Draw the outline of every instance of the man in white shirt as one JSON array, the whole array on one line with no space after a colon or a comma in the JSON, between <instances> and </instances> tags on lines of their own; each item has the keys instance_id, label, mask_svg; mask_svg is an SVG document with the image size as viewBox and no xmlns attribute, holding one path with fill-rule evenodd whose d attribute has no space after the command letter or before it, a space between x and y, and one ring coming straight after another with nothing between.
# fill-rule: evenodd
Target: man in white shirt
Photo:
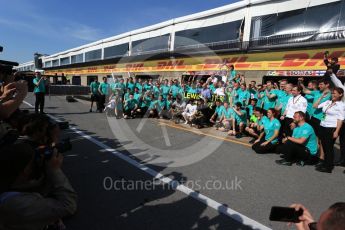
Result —
<instances>
[{"instance_id":1,"label":"man in white shirt","mask_svg":"<svg viewBox=\"0 0 345 230\"><path fill-rule=\"evenodd\" d=\"M187 105L183 113L182 112L182 116L183 116L185 120L185 124L189 124L187 123L190 122L192 117L195 113L197 110L197 105L193 103L195 102L192 99Z\"/></svg>"},{"instance_id":2,"label":"man in white shirt","mask_svg":"<svg viewBox=\"0 0 345 230\"><path fill-rule=\"evenodd\" d=\"M283 133L286 137L292 135L292 130L290 126L293 122L293 117L296 112L300 111L304 113L306 112L307 106L307 101L301 94L303 88L299 86L294 86L292 89L292 96L294 97L289 98L286 108L283 114L280 119L283 121Z\"/></svg>"},{"instance_id":3,"label":"man in white shirt","mask_svg":"<svg viewBox=\"0 0 345 230\"><path fill-rule=\"evenodd\" d=\"M218 87L215 91L214 94L216 94L218 96L225 96L225 90L223 84L223 82L218 82Z\"/></svg>"}]
</instances>

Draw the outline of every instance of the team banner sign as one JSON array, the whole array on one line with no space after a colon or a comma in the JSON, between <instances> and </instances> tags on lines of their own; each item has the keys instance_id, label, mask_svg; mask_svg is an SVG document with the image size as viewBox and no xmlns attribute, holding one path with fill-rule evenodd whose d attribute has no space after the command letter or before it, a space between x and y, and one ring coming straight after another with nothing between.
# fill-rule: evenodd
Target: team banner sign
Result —
<instances>
[{"instance_id":1,"label":"team banner sign","mask_svg":"<svg viewBox=\"0 0 345 230\"><path fill-rule=\"evenodd\" d=\"M185 100L186 99L190 99L199 100L201 98L202 98L200 94L196 93L187 93L187 91L184 95ZM219 101L224 102L225 98L226 97L222 96L212 95L210 99L210 101L215 102L215 101Z\"/></svg>"},{"instance_id":2,"label":"team banner sign","mask_svg":"<svg viewBox=\"0 0 345 230\"><path fill-rule=\"evenodd\" d=\"M47 70L46 73L50 75L65 73L65 75L102 74L137 72L158 72L179 71L183 72L188 71L217 71L223 68L224 69L223 63L233 64L237 70L244 71L250 70L267 71L275 70L276 71L313 71L324 70L323 55L325 51L324 49L308 49L304 50L271 52L263 53L236 54L230 55L179 58L172 60L155 60L125 63L121 62L108 65L102 65L77 68L70 68L54 70ZM345 47L337 48L329 49L330 57L339 57L339 65L345 65Z\"/></svg>"}]
</instances>

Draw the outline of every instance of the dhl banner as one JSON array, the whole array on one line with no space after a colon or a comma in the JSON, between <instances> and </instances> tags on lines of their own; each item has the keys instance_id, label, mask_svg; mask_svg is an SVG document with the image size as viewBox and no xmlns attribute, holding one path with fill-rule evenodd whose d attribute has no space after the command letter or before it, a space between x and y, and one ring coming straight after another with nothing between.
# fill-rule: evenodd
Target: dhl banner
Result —
<instances>
[{"instance_id":1,"label":"dhl banner","mask_svg":"<svg viewBox=\"0 0 345 230\"><path fill-rule=\"evenodd\" d=\"M156 72L179 71L183 72L188 71L219 71L223 63L233 64L236 70L243 71L253 70L264 71L310 71L325 70L323 58L324 49L310 49L308 50L286 51L260 53L238 54L213 56L180 58L165 60L154 60L137 62L125 63L121 62L114 64L93 66L78 68L70 68L54 70L47 70L46 74L51 75L64 73L66 75L100 74L122 73L131 72ZM345 65L345 47L337 48L329 49L330 57L339 57L339 65ZM224 69L227 67L222 67Z\"/></svg>"}]
</instances>

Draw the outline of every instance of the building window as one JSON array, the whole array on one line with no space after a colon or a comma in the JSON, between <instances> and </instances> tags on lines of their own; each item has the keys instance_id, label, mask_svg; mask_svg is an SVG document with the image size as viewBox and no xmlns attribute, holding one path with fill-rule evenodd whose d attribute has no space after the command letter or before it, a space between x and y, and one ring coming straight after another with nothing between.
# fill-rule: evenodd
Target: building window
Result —
<instances>
[{"instance_id":1,"label":"building window","mask_svg":"<svg viewBox=\"0 0 345 230\"><path fill-rule=\"evenodd\" d=\"M72 55L71 58L71 64L79 63L83 62L83 54L79 54L77 55Z\"/></svg>"},{"instance_id":2,"label":"building window","mask_svg":"<svg viewBox=\"0 0 345 230\"><path fill-rule=\"evenodd\" d=\"M60 65L66 65L70 64L70 58L68 57L64 57L66 58L61 58L60 61Z\"/></svg>"},{"instance_id":3,"label":"building window","mask_svg":"<svg viewBox=\"0 0 345 230\"><path fill-rule=\"evenodd\" d=\"M85 55L85 62L97 60L100 60L102 57L102 50L100 49L96 50L94 50L86 52Z\"/></svg>"},{"instance_id":4,"label":"building window","mask_svg":"<svg viewBox=\"0 0 345 230\"><path fill-rule=\"evenodd\" d=\"M134 41L132 43L132 54L139 54L147 52L158 51L168 51L169 49L169 44L170 34L166 34L158 37L156 37L145 39Z\"/></svg>"},{"instance_id":5,"label":"building window","mask_svg":"<svg viewBox=\"0 0 345 230\"><path fill-rule=\"evenodd\" d=\"M235 41L239 40L242 20L238 20L233 22L225 23L217 25L192 29L181 31L175 32L175 49L183 47L193 46L201 44L207 44L220 42Z\"/></svg>"},{"instance_id":6,"label":"building window","mask_svg":"<svg viewBox=\"0 0 345 230\"><path fill-rule=\"evenodd\" d=\"M44 65L45 65L45 69L46 68L52 67L52 62L50 61L46 61Z\"/></svg>"},{"instance_id":7,"label":"building window","mask_svg":"<svg viewBox=\"0 0 345 230\"><path fill-rule=\"evenodd\" d=\"M54 59L56 60L52 60L52 66L54 67L59 66L59 59Z\"/></svg>"},{"instance_id":8,"label":"building window","mask_svg":"<svg viewBox=\"0 0 345 230\"><path fill-rule=\"evenodd\" d=\"M104 58L111 58L124 56L128 53L129 47L129 43L125 43L127 44L123 44L109 47L104 48Z\"/></svg>"}]
</instances>

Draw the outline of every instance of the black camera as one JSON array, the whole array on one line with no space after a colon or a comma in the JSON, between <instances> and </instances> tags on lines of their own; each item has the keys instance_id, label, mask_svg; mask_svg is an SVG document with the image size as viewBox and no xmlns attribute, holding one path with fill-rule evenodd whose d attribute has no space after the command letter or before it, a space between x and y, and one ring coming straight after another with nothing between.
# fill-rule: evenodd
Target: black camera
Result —
<instances>
[{"instance_id":1,"label":"black camera","mask_svg":"<svg viewBox=\"0 0 345 230\"><path fill-rule=\"evenodd\" d=\"M13 72L13 68L14 66L18 66L20 64L16 62L15 62L0 60L0 77L6 76L7 75L11 75ZM1 45L0 47L0 52L4 51L3 50L3 48ZM0 80L2 80L1 77ZM2 75L4 76L1 76Z\"/></svg>"},{"instance_id":2,"label":"black camera","mask_svg":"<svg viewBox=\"0 0 345 230\"><path fill-rule=\"evenodd\" d=\"M70 141L70 138L65 138L67 139L64 139L53 147L43 146L37 148L36 151L36 159L41 159L42 156L44 156L44 160L50 160L54 152L54 149L57 149L57 152L62 154L68 151L72 150L72 145Z\"/></svg>"}]
</instances>

